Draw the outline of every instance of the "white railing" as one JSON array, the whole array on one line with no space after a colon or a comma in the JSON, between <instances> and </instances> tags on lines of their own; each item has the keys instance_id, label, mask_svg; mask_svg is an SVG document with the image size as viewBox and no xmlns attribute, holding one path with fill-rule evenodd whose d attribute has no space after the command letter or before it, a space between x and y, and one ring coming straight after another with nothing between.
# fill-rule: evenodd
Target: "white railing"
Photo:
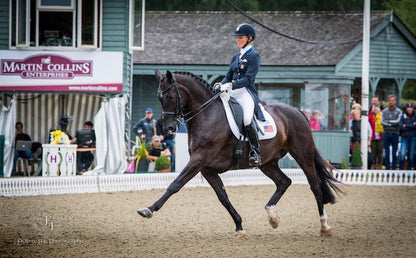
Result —
<instances>
[{"instance_id":1,"label":"white railing","mask_svg":"<svg viewBox=\"0 0 416 258\"><path fill-rule=\"evenodd\" d=\"M61 194L110 192L125 191L131 191L157 189L165 189L178 175L178 173L142 173L138 174L103 175L97 176L78 176L56 177L32 177L4 178L0 179L0 196L27 196ZM375 170L336 170L333 175L342 182L348 185L372 185L395 186L399 185L412 186L416 186L416 171L397 171ZM248 170L230 171L220 175L223 181L225 186L254 185L271 185L274 183L258 169L250 169ZM292 180L292 184L307 184L307 180L302 170L298 169L282 169ZM185 185L185 187L208 187L209 185L200 173Z\"/></svg>"}]
</instances>

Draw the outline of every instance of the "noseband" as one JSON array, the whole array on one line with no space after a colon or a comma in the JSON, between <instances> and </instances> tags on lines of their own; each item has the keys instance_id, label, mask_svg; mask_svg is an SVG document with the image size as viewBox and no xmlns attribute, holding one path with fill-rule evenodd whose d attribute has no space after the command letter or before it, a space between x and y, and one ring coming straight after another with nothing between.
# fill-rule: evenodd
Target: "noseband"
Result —
<instances>
[{"instance_id":1,"label":"noseband","mask_svg":"<svg viewBox=\"0 0 416 258\"><path fill-rule=\"evenodd\" d=\"M188 112L188 113L184 114L183 109L182 100L179 89L177 81L173 73L172 74L173 83L169 85L166 89L162 90L161 87L162 82L159 83L158 92L158 97L162 98L163 94L169 90L170 90L170 88L174 87L176 92L176 103L175 110L174 112L162 111L162 116L174 116L177 123L180 124L182 118L185 118L184 122L188 122L194 118L208 107L213 101L219 97L222 92L221 91L217 93L207 101L195 109Z\"/></svg>"},{"instance_id":2,"label":"noseband","mask_svg":"<svg viewBox=\"0 0 416 258\"><path fill-rule=\"evenodd\" d=\"M162 82L159 83L158 91L157 96L162 99L163 94L169 90L173 87L175 88L177 100L176 103L175 111L173 112L163 111L162 109L162 116L174 116L177 123L179 124L182 117L184 117L183 110L182 100L177 82L176 78L172 73L173 83L168 86L165 90L162 90L161 87Z\"/></svg>"}]
</instances>

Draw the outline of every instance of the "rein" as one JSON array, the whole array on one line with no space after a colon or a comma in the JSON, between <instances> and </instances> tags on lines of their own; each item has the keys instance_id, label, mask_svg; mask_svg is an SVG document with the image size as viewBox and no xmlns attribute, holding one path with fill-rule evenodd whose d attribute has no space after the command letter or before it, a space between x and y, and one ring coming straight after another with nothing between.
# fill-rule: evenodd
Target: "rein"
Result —
<instances>
[{"instance_id":1,"label":"rein","mask_svg":"<svg viewBox=\"0 0 416 258\"><path fill-rule=\"evenodd\" d=\"M175 74L172 74L173 82L172 84L168 86L165 90L161 91L160 88L160 84L159 86L158 95L162 96L161 95L166 92L173 86L174 86L177 94L177 100L175 110L175 112L168 112L162 111L162 116L166 115L175 116L175 120L179 123L182 118L185 118L184 122L186 123L187 122L191 120L201 113L220 96L222 92L221 91L217 93L207 101L202 104L195 109L190 111L185 114L183 112L182 98L181 97L177 81L174 75ZM192 116L190 117L187 116Z\"/></svg>"},{"instance_id":2,"label":"rein","mask_svg":"<svg viewBox=\"0 0 416 258\"><path fill-rule=\"evenodd\" d=\"M183 116L185 117L189 115L191 115L191 113L197 112L197 113L193 115L189 118L184 121L185 122L187 122L191 120L205 110L209 105L213 103L213 101L219 97L222 92L219 92L214 95L214 96L204 103L197 108L193 110L192 110Z\"/></svg>"}]
</instances>

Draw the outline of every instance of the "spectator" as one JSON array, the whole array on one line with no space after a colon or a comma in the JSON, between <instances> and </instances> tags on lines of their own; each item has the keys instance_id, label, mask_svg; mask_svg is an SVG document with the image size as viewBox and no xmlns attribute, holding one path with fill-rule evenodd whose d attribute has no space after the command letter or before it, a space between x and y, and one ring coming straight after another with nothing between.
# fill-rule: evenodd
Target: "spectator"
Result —
<instances>
[{"instance_id":1,"label":"spectator","mask_svg":"<svg viewBox=\"0 0 416 258\"><path fill-rule=\"evenodd\" d=\"M309 118L309 122L311 129L311 130L315 130L319 131L321 129L320 126L320 114L319 110L314 110L310 119Z\"/></svg>"},{"instance_id":2,"label":"spectator","mask_svg":"<svg viewBox=\"0 0 416 258\"><path fill-rule=\"evenodd\" d=\"M359 110L361 114L362 108L362 106L358 103L354 103L351 108L350 122L349 127L351 126L351 120L353 119L352 112L352 111L357 110Z\"/></svg>"},{"instance_id":3,"label":"spectator","mask_svg":"<svg viewBox=\"0 0 416 258\"><path fill-rule=\"evenodd\" d=\"M160 140L159 136L155 135L152 138L152 143L151 147L147 153L146 152L147 159L151 161L150 162L148 171L154 171L154 163L158 157L163 156L170 157L171 155L170 151L166 144L162 143Z\"/></svg>"},{"instance_id":4,"label":"spectator","mask_svg":"<svg viewBox=\"0 0 416 258\"><path fill-rule=\"evenodd\" d=\"M150 143L153 135L156 135L156 122L153 118L152 120L153 115L153 111L151 108L147 108L145 112L145 117L139 120L134 127L133 130L136 136L143 140L147 143Z\"/></svg>"},{"instance_id":5,"label":"spectator","mask_svg":"<svg viewBox=\"0 0 416 258\"><path fill-rule=\"evenodd\" d=\"M31 137L27 134L24 133L23 127L23 123L19 121L15 125L15 139L14 146L16 146L17 141L31 141ZM23 158L28 158L32 157L33 153L29 150L25 151L19 151L15 150L14 153L14 158L13 163L12 174L13 176L16 172L16 169L17 161L20 157Z\"/></svg>"},{"instance_id":6,"label":"spectator","mask_svg":"<svg viewBox=\"0 0 416 258\"><path fill-rule=\"evenodd\" d=\"M77 174L83 174L84 172L88 170L94 160L94 156L92 152L90 151L77 151ZM83 129L86 130L93 130L93 123L90 121L85 121ZM78 142L77 135L69 142L72 144L74 144ZM93 147L95 146L90 146Z\"/></svg>"},{"instance_id":7,"label":"spectator","mask_svg":"<svg viewBox=\"0 0 416 258\"><path fill-rule=\"evenodd\" d=\"M416 115L413 109L414 108L412 103L407 103L405 110L401 116L399 123L400 135L401 135L400 156L400 162L399 166L400 170L404 169L405 158L407 157L408 163L407 170L415 169L415 164L414 162L416 150Z\"/></svg>"},{"instance_id":8,"label":"spectator","mask_svg":"<svg viewBox=\"0 0 416 258\"><path fill-rule=\"evenodd\" d=\"M361 111L358 109L356 109L352 111L352 116L353 118L351 122L350 131L352 132L352 136L350 142L350 147L351 153L353 152L356 143L360 144L361 142ZM371 141L372 131L370 123L368 126L368 143L370 146Z\"/></svg>"},{"instance_id":9,"label":"spectator","mask_svg":"<svg viewBox=\"0 0 416 258\"><path fill-rule=\"evenodd\" d=\"M394 95L388 95L388 104L389 106L382 111L382 123L384 132L383 137L383 142L385 154L385 165L387 170L395 170L397 163L397 153L399 138L399 123L402 112L396 105L397 97ZM390 163L390 153L392 157L392 163ZM392 148L392 152L390 152L390 146Z\"/></svg>"},{"instance_id":10,"label":"spectator","mask_svg":"<svg viewBox=\"0 0 416 258\"><path fill-rule=\"evenodd\" d=\"M371 111L368 118L372 131L371 146L372 160L372 164L371 168L374 169L382 169L383 161L383 127L381 123L381 114L380 105L378 104L374 104L370 109Z\"/></svg>"},{"instance_id":11,"label":"spectator","mask_svg":"<svg viewBox=\"0 0 416 258\"><path fill-rule=\"evenodd\" d=\"M378 96L373 96L371 99L371 104L369 109L369 113L371 112L374 105L378 105L379 108L380 106L380 102Z\"/></svg>"},{"instance_id":12,"label":"spectator","mask_svg":"<svg viewBox=\"0 0 416 258\"><path fill-rule=\"evenodd\" d=\"M58 129L56 130L50 130L50 143L53 144L69 144L73 137L70 134L67 129L68 127L69 122L72 118L73 117L67 115L63 115L58 122Z\"/></svg>"},{"instance_id":13,"label":"spectator","mask_svg":"<svg viewBox=\"0 0 416 258\"><path fill-rule=\"evenodd\" d=\"M171 134L167 132L163 129L163 119L161 115L160 119L157 120L156 124L157 134L159 137L162 143L167 145L171 154L170 160L171 162L171 171L175 171L175 144L174 140L175 138L175 134Z\"/></svg>"}]
</instances>

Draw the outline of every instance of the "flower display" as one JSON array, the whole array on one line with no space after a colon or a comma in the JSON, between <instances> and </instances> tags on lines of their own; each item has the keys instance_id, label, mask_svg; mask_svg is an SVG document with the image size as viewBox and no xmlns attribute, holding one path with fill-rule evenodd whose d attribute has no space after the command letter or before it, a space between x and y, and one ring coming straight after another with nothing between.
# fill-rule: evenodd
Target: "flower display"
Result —
<instances>
[{"instance_id":1,"label":"flower display","mask_svg":"<svg viewBox=\"0 0 416 258\"><path fill-rule=\"evenodd\" d=\"M51 140L51 144L58 144L56 145L65 144L70 144L70 141L68 135L60 130L55 130L50 133Z\"/></svg>"}]
</instances>

